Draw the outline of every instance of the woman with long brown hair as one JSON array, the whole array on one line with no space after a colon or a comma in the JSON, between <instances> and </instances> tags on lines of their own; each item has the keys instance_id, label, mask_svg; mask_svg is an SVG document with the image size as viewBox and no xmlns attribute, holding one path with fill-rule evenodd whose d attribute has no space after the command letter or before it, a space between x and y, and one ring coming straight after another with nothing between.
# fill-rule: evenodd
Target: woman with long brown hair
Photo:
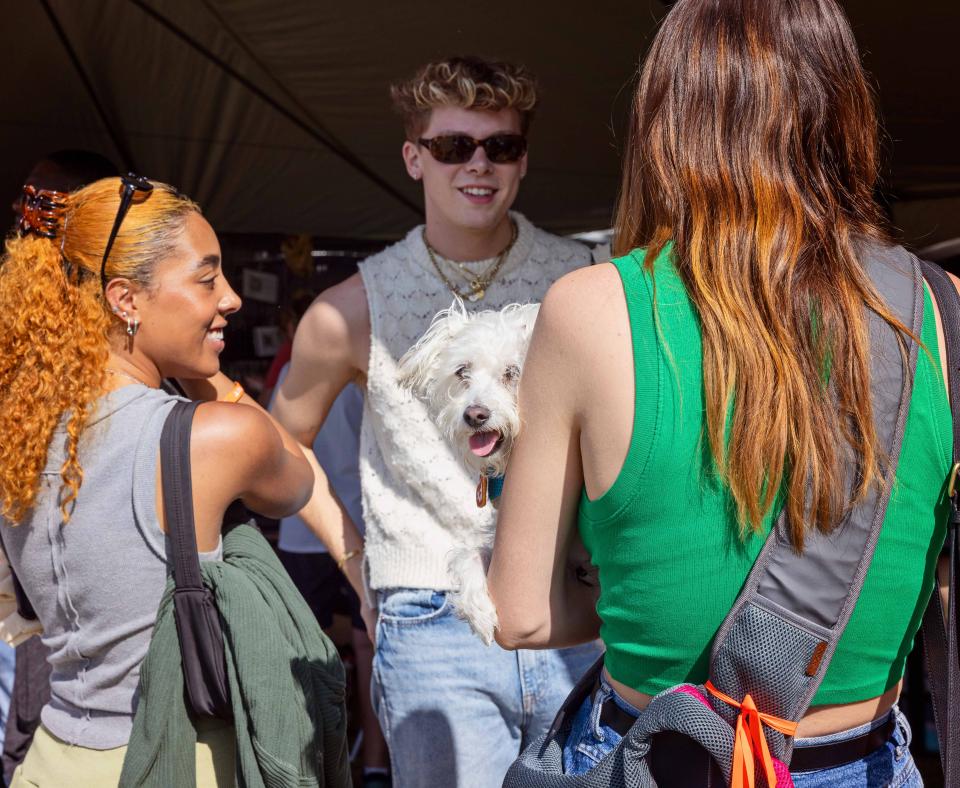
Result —
<instances>
[{"instance_id":1,"label":"woman with long brown hair","mask_svg":"<svg viewBox=\"0 0 960 788\"><path fill-rule=\"evenodd\" d=\"M275 518L299 510L312 490L313 475L294 440L219 370L226 324L241 302L224 277L217 237L194 203L171 187L135 176L104 179L69 194L27 189L18 233L8 237L0 266L0 533L5 551L39 618L52 665L51 700L41 712L41 726L13 785L116 786L138 702L138 680L167 576L167 549L158 457L160 430L177 399L160 389L162 378L177 378L192 397L209 401L196 410L191 441L193 501L200 558L215 561L221 554L220 526L227 506L238 497L256 511ZM233 783L233 727L201 722L196 755L198 784Z\"/></svg>"},{"instance_id":2,"label":"woman with long brown hair","mask_svg":"<svg viewBox=\"0 0 960 788\"><path fill-rule=\"evenodd\" d=\"M871 382L867 311L875 313L903 338L907 331L878 294L865 261L892 246L874 196L877 178L877 123L871 94L848 22L834 0L680 0L664 20L642 67L633 110L616 225L617 259L566 276L549 291L542 307L519 389L524 430L510 461L488 582L500 617L499 643L514 648L567 646L600 635L607 647L602 679L575 719L565 752L565 769L586 772L618 742L621 734L605 720L638 714L655 694L678 683L705 681L711 644L781 509L797 550L812 529L830 532L848 509L885 480L873 413ZM935 557L945 535L945 485L951 462L951 429L935 307L926 293L919 356L894 490L862 595L810 709L798 724L795 753L805 748L816 765L795 775L796 785L915 785L921 782L909 754L910 729L895 707L906 660L933 584ZM578 530L599 572L599 600L567 569L569 548ZM853 466L860 473L852 494L845 481Z\"/></svg>"}]
</instances>

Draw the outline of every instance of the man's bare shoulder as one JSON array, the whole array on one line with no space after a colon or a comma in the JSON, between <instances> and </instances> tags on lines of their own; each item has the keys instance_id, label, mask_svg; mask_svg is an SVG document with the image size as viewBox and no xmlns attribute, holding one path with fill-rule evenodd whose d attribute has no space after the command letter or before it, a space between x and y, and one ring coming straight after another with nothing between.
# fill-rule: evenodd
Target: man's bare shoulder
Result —
<instances>
[{"instance_id":1,"label":"man's bare shoulder","mask_svg":"<svg viewBox=\"0 0 960 788\"><path fill-rule=\"evenodd\" d=\"M370 326L369 309L363 282L359 273L355 273L344 281L324 291L311 305L301 320L297 330L294 346L294 355L303 358L339 356L358 371L365 372L370 340Z\"/></svg>"},{"instance_id":2,"label":"man's bare shoulder","mask_svg":"<svg viewBox=\"0 0 960 788\"><path fill-rule=\"evenodd\" d=\"M360 273L356 272L345 280L324 291L314 302L306 314L316 313L326 314L330 308L340 313L349 324L369 324L369 309L364 285Z\"/></svg>"}]
</instances>

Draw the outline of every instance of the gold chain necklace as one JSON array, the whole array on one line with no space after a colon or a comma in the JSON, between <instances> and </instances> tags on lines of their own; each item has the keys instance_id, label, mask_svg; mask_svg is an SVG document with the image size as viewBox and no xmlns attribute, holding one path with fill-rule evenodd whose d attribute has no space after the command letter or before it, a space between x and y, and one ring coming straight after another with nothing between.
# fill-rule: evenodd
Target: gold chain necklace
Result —
<instances>
[{"instance_id":1,"label":"gold chain necklace","mask_svg":"<svg viewBox=\"0 0 960 788\"><path fill-rule=\"evenodd\" d=\"M459 276L471 289L471 295L475 286L483 286L483 280L489 272L492 272L496 259L492 258L488 260L478 261L486 264L486 271L480 273L472 271L461 263L444 258L440 258L446 263L453 268L455 274Z\"/></svg>"},{"instance_id":2,"label":"gold chain necklace","mask_svg":"<svg viewBox=\"0 0 960 788\"><path fill-rule=\"evenodd\" d=\"M458 263L454 262L460 269L465 278L471 277L468 282L470 293L462 293L459 289L446 275L441 268L435 252L427 240L425 226L423 232L423 241L430 260L438 275L450 291L459 298L475 302L485 297L486 290L495 279L503 265L516 241L518 234L517 226L511 222L512 232L510 241L497 257L495 261L487 271L481 274L475 274L465 269Z\"/></svg>"}]
</instances>

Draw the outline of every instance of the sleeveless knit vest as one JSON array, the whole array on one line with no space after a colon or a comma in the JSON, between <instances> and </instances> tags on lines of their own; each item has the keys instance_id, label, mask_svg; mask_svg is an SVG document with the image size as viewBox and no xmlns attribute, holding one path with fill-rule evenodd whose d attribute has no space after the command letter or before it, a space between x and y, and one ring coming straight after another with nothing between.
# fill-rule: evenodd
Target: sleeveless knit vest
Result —
<instances>
[{"instance_id":1,"label":"sleeveless knit vest","mask_svg":"<svg viewBox=\"0 0 960 788\"><path fill-rule=\"evenodd\" d=\"M407 587L447 590L452 586L447 570L447 556L460 529L475 529L492 517L492 508L477 509L474 494L476 480L467 475L422 405L397 386L397 361L426 330L435 314L451 305L453 297L432 266L422 237L423 227L418 226L397 243L360 264L360 272L367 296L370 315L371 339L365 404L361 431L360 468L366 536L365 559L371 589ZM501 308L511 303L540 302L551 283L567 272L590 263L590 251L583 245L542 232L520 215L512 213L519 235L496 280L489 286L483 301L465 304L470 311Z\"/></svg>"}]
</instances>

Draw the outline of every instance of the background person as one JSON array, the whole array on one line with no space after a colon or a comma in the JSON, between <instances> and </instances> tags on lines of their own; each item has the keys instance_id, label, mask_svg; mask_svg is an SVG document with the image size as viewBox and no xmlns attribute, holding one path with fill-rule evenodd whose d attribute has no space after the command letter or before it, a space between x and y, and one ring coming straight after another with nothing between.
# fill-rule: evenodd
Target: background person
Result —
<instances>
[{"instance_id":1,"label":"background person","mask_svg":"<svg viewBox=\"0 0 960 788\"><path fill-rule=\"evenodd\" d=\"M197 543L203 560L220 558L222 513L236 497L266 516L281 516L299 508L309 495L313 476L296 443L218 371L224 327L241 302L222 275L218 240L196 205L171 187L158 183L146 192L141 180L126 214L121 210L121 180L102 179L69 195L55 195L48 218L28 209L22 235L8 238L0 272L0 526L7 554L39 617L52 664L51 699L41 711L41 725L23 763L14 774L13 785L103 786L117 783L136 708L139 673L167 578L164 514L159 502L158 450L162 426L176 399L159 389L162 377L176 377L196 398L231 400L200 405L194 420L191 448ZM198 723L197 769L199 785L232 784L234 738L232 726L216 720Z\"/></svg>"},{"instance_id":2,"label":"background person","mask_svg":"<svg viewBox=\"0 0 960 788\"><path fill-rule=\"evenodd\" d=\"M287 366L291 358L293 342L297 325L302 316L313 300L313 294L304 290L299 290L293 294L290 304L281 309L278 318L278 322L284 341L269 366L258 401L265 408L272 402L275 389L278 384L281 371Z\"/></svg>"},{"instance_id":3,"label":"background person","mask_svg":"<svg viewBox=\"0 0 960 788\"><path fill-rule=\"evenodd\" d=\"M10 674L0 672L0 705L4 696L9 697L9 712L4 724L0 722L5 732L3 740L3 778L9 783L15 768L23 760L40 720L40 711L50 698L50 665L47 660L47 650L39 637L33 637L16 646L15 673L7 646L0 645L4 666L9 664ZM117 170L111 161L100 154L84 150L67 149L51 153L36 163L25 179L25 184L41 189L69 192L100 179L117 175ZM15 221L22 219L23 195L22 190L13 203ZM12 679L12 694L7 695Z\"/></svg>"},{"instance_id":4,"label":"background person","mask_svg":"<svg viewBox=\"0 0 960 788\"><path fill-rule=\"evenodd\" d=\"M462 295L469 309L498 309L510 303L540 300L549 285L563 273L591 262L587 248L537 229L511 208L527 169L526 136L537 100L533 77L520 66L471 58L453 58L424 66L412 79L395 87L392 95L407 134L401 153L409 176L423 183L426 222L393 246L361 263L359 273L323 293L306 313L297 331L290 371L276 398L275 415L307 449L312 443L338 393L351 381L365 384L360 460L366 543L356 528L322 481L301 516L326 544L360 596L364 594L362 563L379 613L369 632L375 640L374 703L389 747L394 784L398 786L498 786L522 745L545 730L564 696L599 653L594 645L552 652L507 652L496 646L485 647L448 605L448 555L461 529L474 529L493 514L475 506L476 479L469 478L423 407L397 387L397 361L424 333L434 315Z\"/></svg>"},{"instance_id":5,"label":"background person","mask_svg":"<svg viewBox=\"0 0 960 788\"><path fill-rule=\"evenodd\" d=\"M856 458L864 487L881 483L872 411L866 308L890 322L890 311L876 294L865 261L892 245L874 197L877 177L877 126L872 99L850 26L834 0L681 0L666 17L641 68L616 224L617 260L563 277L546 296L524 368L519 400L525 427L511 457L489 580L500 618L499 641L510 648L568 645L601 635L607 647L603 679L574 722L564 753L567 772L588 772L621 738L600 714L608 703L633 716L657 693L680 682L704 682L713 641L784 503L795 546L809 528L835 528L848 502L846 445ZM918 360L895 485L863 591L809 712L799 723L794 760L803 747L822 747L822 766L794 776L796 786L921 785L909 752L910 728L895 706L907 657L933 585L934 563L945 532L944 486L951 466L952 427L933 301L926 294ZM578 529L598 569L601 592L597 607L563 571L564 551ZM887 742L848 757L888 725Z\"/></svg>"}]
</instances>

